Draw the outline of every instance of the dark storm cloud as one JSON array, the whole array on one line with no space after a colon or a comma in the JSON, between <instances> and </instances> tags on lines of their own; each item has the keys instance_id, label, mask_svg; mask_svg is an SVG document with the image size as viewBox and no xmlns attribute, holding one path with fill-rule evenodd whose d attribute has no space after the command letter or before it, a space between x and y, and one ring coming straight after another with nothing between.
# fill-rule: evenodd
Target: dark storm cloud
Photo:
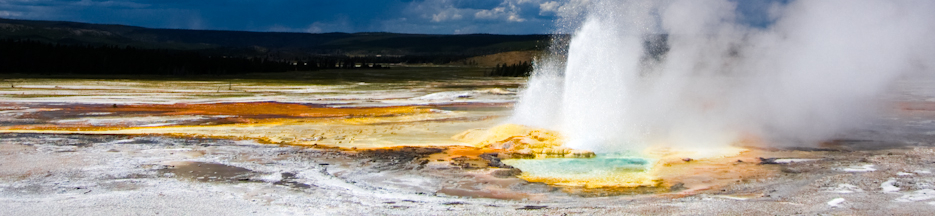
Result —
<instances>
[{"instance_id":1,"label":"dark storm cloud","mask_svg":"<svg viewBox=\"0 0 935 216\"><path fill-rule=\"evenodd\" d=\"M0 17L19 19L59 20L85 22L121 24L160 28L206 29L264 31L311 32L378 32L431 33L447 34L456 33L488 33L513 34L550 33L556 12L567 1L557 0L342 0L267 0L263 1L231 0L201 0L197 1L179 0L0 0ZM741 1L741 9L753 11L753 15L774 0ZM758 23L769 21L768 17L752 16Z\"/></svg>"}]
</instances>

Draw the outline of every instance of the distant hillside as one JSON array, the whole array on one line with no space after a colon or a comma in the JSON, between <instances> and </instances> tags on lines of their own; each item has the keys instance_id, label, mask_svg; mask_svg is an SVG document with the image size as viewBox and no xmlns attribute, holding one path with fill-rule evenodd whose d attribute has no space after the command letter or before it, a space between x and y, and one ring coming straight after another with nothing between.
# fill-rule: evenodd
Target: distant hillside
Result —
<instances>
[{"instance_id":1,"label":"distant hillside","mask_svg":"<svg viewBox=\"0 0 935 216\"><path fill-rule=\"evenodd\" d=\"M473 57L463 60L463 62L482 67L495 67L501 64L520 64L524 62L531 63L534 59L536 57L543 54L543 51L534 50L532 51L513 51L493 54Z\"/></svg>"},{"instance_id":2,"label":"distant hillside","mask_svg":"<svg viewBox=\"0 0 935 216\"><path fill-rule=\"evenodd\" d=\"M103 45L130 46L149 49L199 50L235 55L277 54L283 57L315 55L445 55L476 56L513 51L542 50L548 45L550 35L501 35L481 34L459 35L435 35L384 33L324 33L320 34L199 30L157 29L119 25L112 25L54 21L39 21L0 19L0 39L29 40L55 44L78 45Z\"/></svg>"}]
</instances>

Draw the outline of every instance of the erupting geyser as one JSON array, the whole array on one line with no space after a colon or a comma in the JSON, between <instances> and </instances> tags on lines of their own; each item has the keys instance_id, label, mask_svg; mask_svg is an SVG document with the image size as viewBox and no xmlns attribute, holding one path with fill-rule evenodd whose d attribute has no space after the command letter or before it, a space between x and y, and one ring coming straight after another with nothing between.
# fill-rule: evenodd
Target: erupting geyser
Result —
<instances>
[{"instance_id":1,"label":"erupting geyser","mask_svg":"<svg viewBox=\"0 0 935 216\"><path fill-rule=\"evenodd\" d=\"M935 21L935 2L926 0L851 0L795 1L774 4L761 10L766 24L749 24L751 13L738 13L737 1L719 0L698 1L694 0L653 1L649 0L574 0L562 6L560 24L573 33L568 41L557 39L552 56L540 59L510 123L559 131L565 138L565 146L601 153L641 149L652 146L704 151L728 146L751 137L764 140L771 145L796 145L814 143L870 120L877 107L878 95L886 90L893 81L906 73L931 72L935 62Z\"/></svg>"}]
</instances>

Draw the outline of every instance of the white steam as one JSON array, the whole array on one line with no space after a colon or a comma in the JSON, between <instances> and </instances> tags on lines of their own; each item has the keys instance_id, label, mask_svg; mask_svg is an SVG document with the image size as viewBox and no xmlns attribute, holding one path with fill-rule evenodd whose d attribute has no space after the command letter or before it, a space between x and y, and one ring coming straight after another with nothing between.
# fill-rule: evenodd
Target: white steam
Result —
<instances>
[{"instance_id":1,"label":"white steam","mask_svg":"<svg viewBox=\"0 0 935 216\"><path fill-rule=\"evenodd\" d=\"M536 70L521 98L510 122L559 130L569 138L569 147L602 152L641 148L650 145L705 148L728 145L747 136L762 138L778 144L795 144L815 142L856 126L869 119L876 109L878 96L904 73L931 73L935 57L935 1L851 0L794 1L784 5L775 4L769 11L775 22L767 27L752 27L741 23L735 3L727 0L681 0L661 1L639 0L591 0L570 2L558 13L566 16L563 22L575 29L567 49L536 62ZM647 37L667 35L668 52L661 56L647 56Z\"/></svg>"}]
</instances>

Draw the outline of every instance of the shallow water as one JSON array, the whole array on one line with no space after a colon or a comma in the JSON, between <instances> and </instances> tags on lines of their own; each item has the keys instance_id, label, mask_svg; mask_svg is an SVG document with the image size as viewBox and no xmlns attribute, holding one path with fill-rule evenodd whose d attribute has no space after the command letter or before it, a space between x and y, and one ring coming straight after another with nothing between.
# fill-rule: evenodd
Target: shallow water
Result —
<instances>
[{"instance_id":1,"label":"shallow water","mask_svg":"<svg viewBox=\"0 0 935 216\"><path fill-rule=\"evenodd\" d=\"M522 178L534 181L540 181L555 184L574 186L595 186L618 185L624 186L631 185L639 186L645 184L651 184L650 170L656 160L648 158L638 157L628 154L598 154L592 158L557 158L535 159L516 159L502 160L507 164L523 171Z\"/></svg>"},{"instance_id":2,"label":"shallow water","mask_svg":"<svg viewBox=\"0 0 935 216\"><path fill-rule=\"evenodd\" d=\"M597 156L592 158L558 158L536 159L515 159L503 160L504 163L518 168L531 175L540 176L538 175L570 178L589 178L620 174L623 173L636 173L648 171L654 160L648 158L632 157L610 154L597 154Z\"/></svg>"}]
</instances>

